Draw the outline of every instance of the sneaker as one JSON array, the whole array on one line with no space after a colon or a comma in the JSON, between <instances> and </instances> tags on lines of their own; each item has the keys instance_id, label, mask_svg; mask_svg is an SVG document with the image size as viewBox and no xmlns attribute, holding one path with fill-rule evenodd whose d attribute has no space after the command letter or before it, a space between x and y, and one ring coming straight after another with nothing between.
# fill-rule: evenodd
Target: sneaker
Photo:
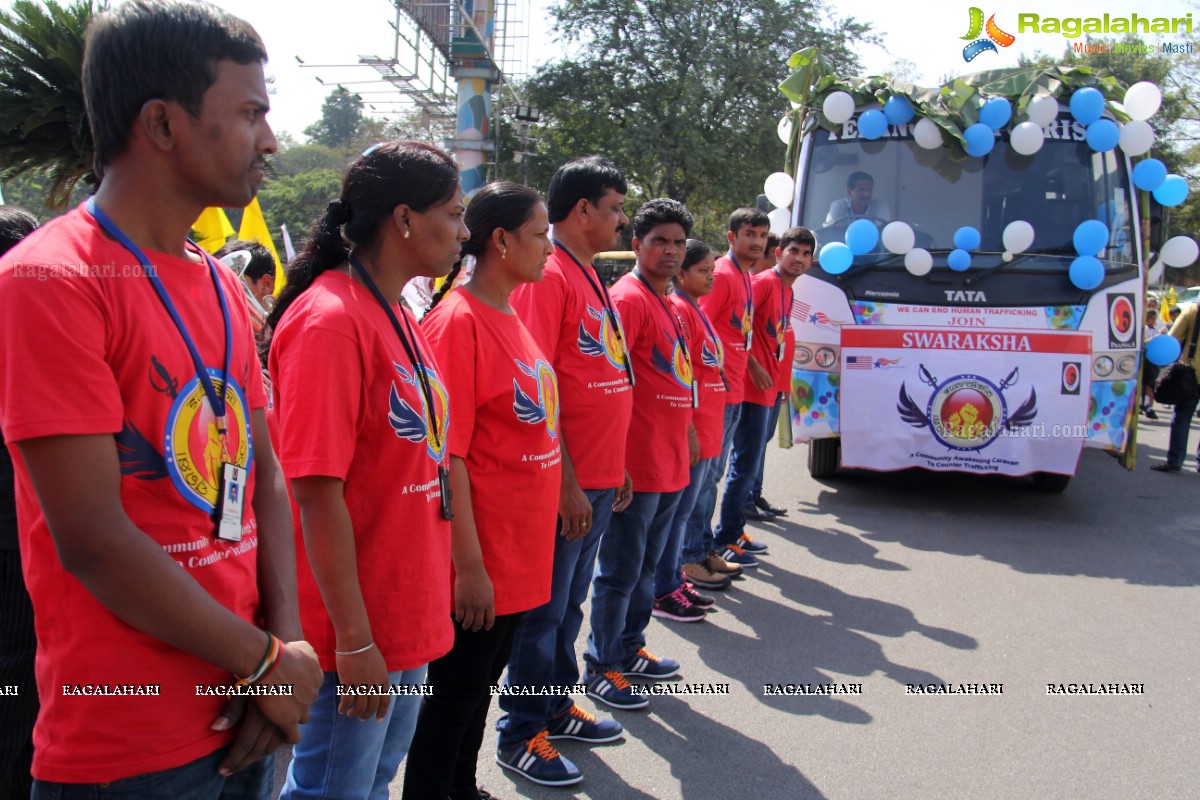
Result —
<instances>
[{"instance_id":1,"label":"sneaker","mask_svg":"<svg viewBox=\"0 0 1200 800\"><path fill-rule=\"evenodd\" d=\"M517 743L508 748L497 751L496 760L499 766L519 774L537 784L547 786L566 786L579 783L582 779L582 773L572 762L561 755L547 739L547 731L543 730L530 740Z\"/></svg>"},{"instance_id":2,"label":"sneaker","mask_svg":"<svg viewBox=\"0 0 1200 800\"><path fill-rule=\"evenodd\" d=\"M705 564L713 571L720 575L724 575L731 578L737 577L742 575L743 571L741 567L728 562L715 551L710 551L706 557Z\"/></svg>"},{"instance_id":3,"label":"sneaker","mask_svg":"<svg viewBox=\"0 0 1200 800\"><path fill-rule=\"evenodd\" d=\"M784 508L774 506L761 496L754 500L755 506L759 509L770 513L775 516L788 516L788 511Z\"/></svg>"},{"instance_id":4,"label":"sneaker","mask_svg":"<svg viewBox=\"0 0 1200 800\"><path fill-rule=\"evenodd\" d=\"M748 503L742 508L741 512L744 518L748 520L761 521L769 521L774 519L776 515L764 509L761 509L752 503Z\"/></svg>"},{"instance_id":5,"label":"sneaker","mask_svg":"<svg viewBox=\"0 0 1200 800\"><path fill-rule=\"evenodd\" d=\"M629 677L640 677L654 679L664 679L673 677L679 674L680 666L678 662L669 658L659 658L642 648L624 664L623 675Z\"/></svg>"},{"instance_id":6,"label":"sneaker","mask_svg":"<svg viewBox=\"0 0 1200 800\"><path fill-rule=\"evenodd\" d=\"M755 568L759 566L758 560L751 554L745 551L742 547L737 544L729 544L720 552L720 556L728 562L744 568Z\"/></svg>"},{"instance_id":7,"label":"sneaker","mask_svg":"<svg viewBox=\"0 0 1200 800\"><path fill-rule=\"evenodd\" d=\"M1151 466L1150 469L1154 471L1165 472L1181 472L1181 465L1173 465L1167 462L1163 462Z\"/></svg>"},{"instance_id":8,"label":"sneaker","mask_svg":"<svg viewBox=\"0 0 1200 800\"><path fill-rule=\"evenodd\" d=\"M547 739L567 739L596 744L615 741L623 735L623 727L619 722L609 719L601 720L573 703L569 709L549 722Z\"/></svg>"},{"instance_id":9,"label":"sneaker","mask_svg":"<svg viewBox=\"0 0 1200 800\"><path fill-rule=\"evenodd\" d=\"M1155 420L1159 418L1156 412L1151 408L1145 409L1145 414L1148 419Z\"/></svg>"},{"instance_id":10,"label":"sneaker","mask_svg":"<svg viewBox=\"0 0 1200 800\"><path fill-rule=\"evenodd\" d=\"M655 598L652 614L655 617L686 623L703 621L706 616L705 612L692 604L685 594L682 585L672 592L662 597Z\"/></svg>"},{"instance_id":11,"label":"sneaker","mask_svg":"<svg viewBox=\"0 0 1200 800\"><path fill-rule=\"evenodd\" d=\"M620 710L632 710L644 708L649 705L649 699L644 695L635 693L633 687L620 671L612 670L600 675L587 671L587 695L600 702Z\"/></svg>"},{"instance_id":12,"label":"sneaker","mask_svg":"<svg viewBox=\"0 0 1200 800\"><path fill-rule=\"evenodd\" d=\"M715 571L705 562L684 564L681 569L686 580L702 589L721 590L728 588L732 579Z\"/></svg>"},{"instance_id":13,"label":"sneaker","mask_svg":"<svg viewBox=\"0 0 1200 800\"><path fill-rule=\"evenodd\" d=\"M738 539L737 544L742 550L754 555L763 555L768 553L768 545L758 542L744 532Z\"/></svg>"},{"instance_id":14,"label":"sneaker","mask_svg":"<svg viewBox=\"0 0 1200 800\"><path fill-rule=\"evenodd\" d=\"M683 580L682 589L685 596L693 606L706 610L715 605L715 598L705 595L699 593L685 575Z\"/></svg>"}]
</instances>

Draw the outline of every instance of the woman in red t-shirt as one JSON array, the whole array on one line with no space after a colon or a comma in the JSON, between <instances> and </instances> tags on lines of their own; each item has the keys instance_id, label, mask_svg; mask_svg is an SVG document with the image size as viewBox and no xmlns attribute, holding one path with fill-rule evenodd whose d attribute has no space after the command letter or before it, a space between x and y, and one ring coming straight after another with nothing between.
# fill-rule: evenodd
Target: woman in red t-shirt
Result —
<instances>
[{"instance_id":1,"label":"woman in red t-shirt","mask_svg":"<svg viewBox=\"0 0 1200 800\"><path fill-rule=\"evenodd\" d=\"M553 370L538 345L509 306L509 295L520 284L540 281L547 256L553 252L546 206L537 192L520 184L501 182L484 186L471 200L465 219L471 234L462 254L474 260L474 274L461 288L447 293L448 279L421 325L440 364L446 365L445 382L455 404L448 449L455 516L451 524L455 639L452 651L429 666L430 691L422 707L405 773L405 800L475 796L477 762L492 691L508 661L516 628L524 611L549 602L561 474L557 383ZM538 746L554 749L543 739Z\"/></svg>"},{"instance_id":2,"label":"woman in red t-shirt","mask_svg":"<svg viewBox=\"0 0 1200 800\"><path fill-rule=\"evenodd\" d=\"M293 754L282 796L384 798L412 739L427 663L445 654L454 640L450 618L450 534L445 451L450 409L445 384L433 353L408 310L398 301L404 286L412 277L445 275L459 257L460 244L467 239L462 192L455 163L441 150L416 142L390 142L374 146L348 168L340 195L313 228L305 249L289 268L287 285L270 317L269 365L280 435L279 454L294 502L299 602L304 633L317 652L326 679Z\"/></svg>"}]
</instances>

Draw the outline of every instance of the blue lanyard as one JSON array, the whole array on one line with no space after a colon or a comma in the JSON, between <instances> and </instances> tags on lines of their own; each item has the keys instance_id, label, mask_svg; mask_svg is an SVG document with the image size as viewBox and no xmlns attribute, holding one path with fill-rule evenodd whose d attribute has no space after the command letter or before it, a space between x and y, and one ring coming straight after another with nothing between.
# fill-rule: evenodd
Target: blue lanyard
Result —
<instances>
[{"instance_id":1,"label":"blue lanyard","mask_svg":"<svg viewBox=\"0 0 1200 800\"><path fill-rule=\"evenodd\" d=\"M695 311L701 320L714 347L718 349L718 355L722 346L706 315L696 302L691 299L687 294L681 291L674 292L684 299ZM728 390L728 382L725 376L723 365L718 364L718 370L723 383Z\"/></svg>"},{"instance_id":2,"label":"blue lanyard","mask_svg":"<svg viewBox=\"0 0 1200 800\"><path fill-rule=\"evenodd\" d=\"M593 281L590 273L574 255L564 246L556 240L552 240L554 245L565 253L576 265L583 274L602 305L610 325L618 339L624 352L628 382L632 388L635 384L631 354L624 338L623 330L618 323L611 299L603 282Z\"/></svg>"},{"instance_id":3,"label":"blue lanyard","mask_svg":"<svg viewBox=\"0 0 1200 800\"><path fill-rule=\"evenodd\" d=\"M749 273L741 268L732 250L730 250L728 254L729 259L739 272L743 280L743 284L746 297L746 307L748 308L752 319L754 306L753 301L751 281Z\"/></svg>"},{"instance_id":4,"label":"blue lanyard","mask_svg":"<svg viewBox=\"0 0 1200 800\"><path fill-rule=\"evenodd\" d=\"M655 297L663 311L676 335L678 344L691 373L691 383L690 387L692 404L693 408L699 408L698 380L687 342L683 332L683 324L674 308L668 308L667 304L659 293L654 289L636 267L633 273L645 290Z\"/></svg>"},{"instance_id":5,"label":"blue lanyard","mask_svg":"<svg viewBox=\"0 0 1200 800\"><path fill-rule=\"evenodd\" d=\"M86 210L102 228L137 259L145 272L162 304L178 330L188 349L197 375L217 421L219 435L224 443L227 431L225 421L226 405L225 394L228 390L228 379L231 364L232 324L228 305L213 259L202 251L218 298L223 320L225 338L223 368L219 380L222 386L222 393L218 393L198 350L183 321L173 303L155 268L144 254L99 208L92 196L86 201Z\"/></svg>"},{"instance_id":6,"label":"blue lanyard","mask_svg":"<svg viewBox=\"0 0 1200 800\"><path fill-rule=\"evenodd\" d=\"M782 331L786 332L790 326L790 313L791 307L794 301L794 289L793 292L793 299L789 301L785 299L789 290L784 284L782 277L777 267L772 269L780 284L781 292L781 309Z\"/></svg>"}]
</instances>

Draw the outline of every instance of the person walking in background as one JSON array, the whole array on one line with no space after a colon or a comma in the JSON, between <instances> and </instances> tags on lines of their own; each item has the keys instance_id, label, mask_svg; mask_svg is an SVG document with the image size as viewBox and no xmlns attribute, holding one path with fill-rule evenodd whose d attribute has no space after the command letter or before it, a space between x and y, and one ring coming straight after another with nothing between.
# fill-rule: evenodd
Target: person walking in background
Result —
<instances>
[{"instance_id":1,"label":"person walking in background","mask_svg":"<svg viewBox=\"0 0 1200 800\"><path fill-rule=\"evenodd\" d=\"M1180 472L1186 459L1191 422L1200 401L1200 397L1186 398L1175 404L1170 431L1169 443L1166 461L1152 466L1152 470L1162 472ZM1200 347L1196 346L1199 303L1192 303L1176 317L1169 334L1181 343L1182 350L1179 360L1190 365L1195 369L1200 367ZM1200 458L1196 467L1200 470Z\"/></svg>"},{"instance_id":2,"label":"person walking in background","mask_svg":"<svg viewBox=\"0 0 1200 800\"><path fill-rule=\"evenodd\" d=\"M287 283L270 318L269 362L280 434L280 457L295 502L301 620L326 674L288 771L282 798L385 798L415 729L427 663L447 653L454 639L450 601L450 497L446 450L452 408L437 359L411 314L398 299L412 277L445 275L459 258L467 233L459 174L453 160L439 149L416 142L389 142L373 146L347 169L340 196L314 225L304 250L289 266Z\"/></svg>"}]
</instances>

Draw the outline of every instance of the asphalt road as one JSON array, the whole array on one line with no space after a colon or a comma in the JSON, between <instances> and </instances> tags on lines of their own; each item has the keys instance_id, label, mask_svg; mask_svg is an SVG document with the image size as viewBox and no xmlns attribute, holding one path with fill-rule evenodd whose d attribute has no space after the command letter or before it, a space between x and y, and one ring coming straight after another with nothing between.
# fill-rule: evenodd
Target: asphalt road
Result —
<instances>
[{"instance_id":1,"label":"asphalt road","mask_svg":"<svg viewBox=\"0 0 1200 800\"><path fill-rule=\"evenodd\" d=\"M821 483L807 476L805 446L768 452L767 496L790 511L779 524L758 524L758 538L771 546L761 568L719 596L718 610L701 624L650 622L650 651L681 660L685 682L728 686L728 694L653 697L649 711L614 712L628 731L623 741L595 748L564 741L560 749L584 771L584 782L567 790L540 788L494 765L495 732L489 727L480 760L479 781L498 797L687 800L831 798L1200 798L1195 778L1200 651L1194 631L1200 615L1200 478L1191 459L1181 474L1152 473L1148 467L1164 456L1169 414L1156 423L1143 420L1138 468L1130 474L1103 452L1085 450L1077 476L1063 495L1038 494L1028 480L910 472L887 474L851 472ZM861 687L858 695L765 696L764 684L832 684ZM1048 695L1048 684L1143 684L1141 695ZM1002 694L908 694L908 684L1002 684ZM399 778L390 796L400 798Z\"/></svg>"}]
</instances>

